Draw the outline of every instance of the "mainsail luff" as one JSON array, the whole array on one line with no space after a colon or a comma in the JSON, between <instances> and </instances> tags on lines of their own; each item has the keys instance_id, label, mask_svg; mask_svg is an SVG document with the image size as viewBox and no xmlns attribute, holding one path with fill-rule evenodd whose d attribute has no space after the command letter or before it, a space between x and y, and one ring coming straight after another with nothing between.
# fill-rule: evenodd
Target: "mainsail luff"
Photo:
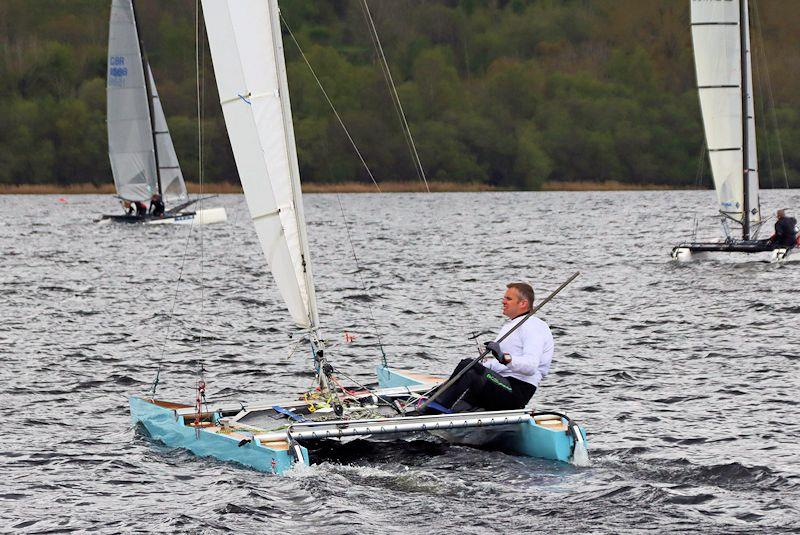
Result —
<instances>
[{"instance_id":1,"label":"mainsail luff","mask_svg":"<svg viewBox=\"0 0 800 535\"><path fill-rule=\"evenodd\" d=\"M118 195L125 200L142 201L149 200L158 189L156 160L149 98L147 92L146 74L133 7L132 0L113 0L110 14L109 33L107 87L107 103L109 158Z\"/></svg>"},{"instance_id":2,"label":"mainsail luff","mask_svg":"<svg viewBox=\"0 0 800 535\"><path fill-rule=\"evenodd\" d=\"M692 32L698 90L711 166L718 198L720 212L743 225L743 233L749 236L749 230L760 224L754 105L751 74L750 41L748 27L747 2L691 0Z\"/></svg>"},{"instance_id":3,"label":"mainsail luff","mask_svg":"<svg viewBox=\"0 0 800 535\"><path fill-rule=\"evenodd\" d=\"M257 0L203 0L202 6L221 104L240 179L251 216L263 251L279 290L295 323L300 327L316 329L318 325L305 228L299 189L299 177L283 58L277 2Z\"/></svg>"},{"instance_id":4,"label":"mainsail luff","mask_svg":"<svg viewBox=\"0 0 800 535\"><path fill-rule=\"evenodd\" d=\"M277 0L269 0L270 16L278 78L279 92L282 96L282 110L284 119L287 155L290 168L292 195L294 202L296 222L300 239L301 253L301 263L305 277L312 330L316 331L319 327L319 320L315 294L308 239L303 207L299 168L292 118L284 51L282 40L280 20L280 12Z\"/></svg>"},{"instance_id":5,"label":"mainsail luff","mask_svg":"<svg viewBox=\"0 0 800 535\"><path fill-rule=\"evenodd\" d=\"M153 153L155 161L155 171L159 197L163 197L160 169L159 154L156 133L154 118L154 98L151 89L154 84L152 76L152 72L149 65L140 32L138 30L139 26L137 13L134 0L130 0L134 24L136 31L142 65L142 71L145 77L145 89L147 98L150 124L150 132L152 137Z\"/></svg>"}]
</instances>

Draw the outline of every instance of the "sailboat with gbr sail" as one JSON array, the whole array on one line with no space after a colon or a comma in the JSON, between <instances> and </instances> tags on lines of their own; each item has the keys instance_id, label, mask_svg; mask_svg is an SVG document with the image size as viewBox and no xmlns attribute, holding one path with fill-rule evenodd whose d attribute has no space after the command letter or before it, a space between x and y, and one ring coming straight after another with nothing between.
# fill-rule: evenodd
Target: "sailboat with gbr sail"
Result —
<instances>
[{"instance_id":1,"label":"sailboat with gbr sail","mask_svg":"<svg viewBox=\"0 0 800 535\"><path fill-rule=\"evenodd\" d=\"M684 242L673 248L671 258L681 261L710 258L773 261L785 261L799 258L791 247L773 244L768 240L759 240L758 236L766 220L762 217L760 200L751 50L749 7L749 0L725 1L691 0L691 24L698 90L710 163L716 191L721 221L725 234L724 241L704 242ZM741 238L734 237L732 227L741 227Z\"/></svg>"},{"instance_id":2,"label":"sailboat with gbr sail","mask_svg":"<svg viewBox=\"0 0 800 535\"><path fill-rule=\"evenodd\" d=\"M390 368L385 359L376 367L377 387L342 384L329 360L320 325L302 199L277 0L202 0L203 12L224 116L246 200L261 247L289 314L308 342L308 350L314 363L316 388L293 399L273 400L245 405L205 402L205 382L198 381L195 405L155 399L155 388L150 395L130 397L131 420L147 435L172 447L185 448L198 455L231 461L265 472L281 473L297 464L309 464L309 447L320 440L359 437L407 438L419 433L433 433L458 443L490 445L523 455L561 461L580 460L585 454L585 431L563 413L536 412L529 409L432 414L420 414L415 409L426 402L425 395L444 381L441 377Z\"/></svg>"},{"instance_id":3,"label":"sailboat with gbr sail","mask_svg":"<svg viewBox=\"0 0 800 535\"><path fill-rule=\"evenodd\" d=\"M133 0L113 0L110 12L107 83L107 120L109 155L117 195L127 213L119 215L103 215L100 220L130 223L167 224L198 224L222 222L228 218L222 207L192 211L188 209L200 200L189 197L150 66L139 34L136 12ZM149 214L145 204L152 201L156 194L162 203L172 206L162 214Z\"/></svg>"}]
</instances>

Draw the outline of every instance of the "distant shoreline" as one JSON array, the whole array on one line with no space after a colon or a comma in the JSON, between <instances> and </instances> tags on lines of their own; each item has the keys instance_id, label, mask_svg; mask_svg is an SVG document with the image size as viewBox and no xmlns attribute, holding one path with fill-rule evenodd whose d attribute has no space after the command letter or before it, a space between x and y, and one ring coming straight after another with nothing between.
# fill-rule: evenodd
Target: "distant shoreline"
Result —
<instances>
[{"instance_id":1,"label":"distant shoreline","mask_svg":"<svg viewBox=\"0 0 800 535\"><path fill-rule=\"evenodd\" d=\"M563 182L544 182L541 191L623 191L708 189L704 188L653 184L633 184L614 181L591 182L587 181ZM91 183L80 183L70 185L42 184L0 185L0 195L19 194L105 194L112 195L116 192L112 183L98 186ZM361 182L343 182L334 184L324 183L303 183L303 193L374 193L379 192L375 185ZM429 182L430 191L447 192L509 191L509 188L500 188L481 183L437 182ZM426 192L424 184L417 182L385 182L379 184L381 192ZM203 194L242 194L242 189L238 183L217 182L204 184L202 190ZM200 184L188 182L187 187L191 194L201 194Z\"/></svg>"}]
</instances>

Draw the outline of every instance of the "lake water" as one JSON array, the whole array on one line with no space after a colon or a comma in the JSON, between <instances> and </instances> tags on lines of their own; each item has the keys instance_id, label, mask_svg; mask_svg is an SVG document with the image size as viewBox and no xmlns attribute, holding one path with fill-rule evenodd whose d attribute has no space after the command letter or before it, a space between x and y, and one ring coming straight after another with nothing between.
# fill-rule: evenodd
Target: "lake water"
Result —
<instances>
[{"instance_id":1,"label":"lake water","mask_svg":"<svg viewBox=\"0 0 800 535\"><path fill-rule=\"evenodd\" d=\"M671 246L691 235L696 215L701 236L718 236L712 191L582 193L578 192L306 195L306 210L323 332L335 344L328 356L336 368L359 382L373 381L380 336L390 365L447 374L460 358L477 354L469 335L501 325L500 300L506 281L528 280L541 298L577 270L582 275L539 313L552 327L557 345L553 367L534 398L537 407L563 410L587 428L591 465L585 468L422 440L386 445L358 441L322 454L317 464L277 477L166 448L137 435L130 425L127 397L148 390L162 361L159 397L192 403L200 360L204 363L210 398L251 401L304 391L313 381L307 351L297 349L290 322L269 276L241 195L207 200L207 206L226 206L229 223L204 227L97 225L92 218L119 208L109 196L0 196L0 390L4 427L0 442L4 481L0 493L0 531L45 532L429 533L630 532L774 533L797 530L800 517L800 420L797 415L800 386L800 264L675 264L668 259ZM762 192L765 212L784 206L800 209L800 190ZM344 331L357 337L353 343L344 342Z\"/></svg>"}]
</instances>

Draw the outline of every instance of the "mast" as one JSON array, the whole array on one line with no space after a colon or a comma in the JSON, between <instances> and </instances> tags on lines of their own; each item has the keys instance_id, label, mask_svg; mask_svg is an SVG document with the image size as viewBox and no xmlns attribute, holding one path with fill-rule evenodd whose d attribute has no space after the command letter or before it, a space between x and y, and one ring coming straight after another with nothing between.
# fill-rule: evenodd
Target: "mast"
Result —
<instances>
[{"instance_id":1,"label":"mast","mask_svg":"<svg viewBox=\"0 0 800 535\"><path fill-rule=\"evenodd\" d=\"M156 131L154 121L154 96L151 89L151 82L152 83L144 46L139 29L139 23L134 0L131 0L131 7L133 14L134 23L141 56L149 113L150 129L153 142L153 149L155 161L155 167L159 197L163 199L160 166L157 144Z\"/></svg>"},{"instance_id":2,"label":"mast","mask_svg":"<svg viewBox=\"0 0 800 535\"><path fill-rule=\"evenodd\" d=\"M750 142L749 135L749 98L748 89L749 85L748 74L748 28L746 23L748 11L747 0L740 0L740 31L741 75L742 119L742 142L743 172L742 176L743 198L742 236L744 240L750 240L750 202L749 181L750 163L749 159L750 153L749 146Z\"/></svg>"},{"instance_id":3,"label":"mast","mask_svg":"<svg viewBox=\"0 0 800 535\"><path fill-rule=\"evenodd\" d=\"M311 330L315 339L315 343L318 343L319 318L316 303L315 293L304 213L298 163L289 96L288 84L282 39L281 35L280 12L277 0L270 0L269 5L274 55L278 73L278 88L285 128L284 135L288 154L287 154L291 179L290 181L294 206L294 213L297 226L301 250L301 261L308 299L307 303L311 322Z\"/></svg>"}]
</instances>

